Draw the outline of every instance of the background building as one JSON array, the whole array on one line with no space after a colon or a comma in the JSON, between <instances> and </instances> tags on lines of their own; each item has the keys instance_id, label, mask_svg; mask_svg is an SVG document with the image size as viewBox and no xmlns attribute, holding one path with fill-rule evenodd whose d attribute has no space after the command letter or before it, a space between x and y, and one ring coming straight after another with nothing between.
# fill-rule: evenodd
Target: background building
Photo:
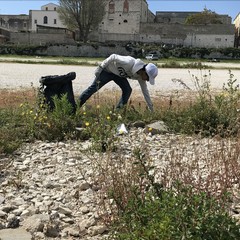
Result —
<instances>
[{"instance_id":1,"label":"background building","mask_svg":"<svg viewBox=\"0 0 240 240\"><path fill-rule=\"evenodd\" d=\"M235 42L234 46L237 47L239 47L240 45L240 12L235 18L233 22L235 26Z\"/></svg>"},{"instance_id":2,"label":"background building","mask_svg":"<svg viewBox=\"0 0 240 240\"><path fill-rule=\"evenodd\" d=\"M219 18L223 24L205 25L186 25L185 22L187 17L193 14L200 13L198 12L165 12L157 11L155 16L148 8L147 0L110 0L106 8L106 13L99 27L98 32L93 32L90 36L92 40L101 42L116 41L123 41L127 42L131 41L140 42L164 44L193 47L234 47L234 26L231 22L231 18L227 15L219 15Z\"/></svg>"},{"instance_id":3,"label":"background building","mask_svg":"<svg viewBox=\"0 0 240 240\"><path fill-rule=\"evenodd\" d=\"M58 5L51 3L44 5L41 8L41 10L30 10L29 12L30 30L31 31L37 31L37 25L41 26L52 27L61 28L65 28L65 27L62 23L57 12Z\"/></svg>"},{"instance_id":4,"label":"background building","mask_svg":"<svg viewBox=\"0 0 240 240\"><path fill-rule=\"evenodd\" d=\"M28 31L29 29L29 16L27 15L0 15L0 26L2 29L9 30L16 32L23 31Z\"/></svg>"},{"instance_id":5,"label":"background building","mask_svg":"<svg viewBox=\"0 0 240 240\"><path fill-rule=\"evenodd\" d=\"M155 16L148 8L148 4L146 0L108 0L105 10L106 13L98 28L92 31L89 36L89 40L99 42L135 42L165 44L192 47L215 47L222 48L234 46L234 39L236 35L235 46L239 46L239 36L240 16L238 15L234 21L235 25L231 24L231 18L227 15L219 15L223 24L191 25L184 24L187 17L198 12L167 12L157 11ZM28 15L0 15L0 29L1 41L9 41L15 43L42 44L55 43L74 43L74 34L63 25L59 17L57 10L59 6L52 3L50 3L42 6L40 10L30 10Z\"/></svg>"}]
</instances>

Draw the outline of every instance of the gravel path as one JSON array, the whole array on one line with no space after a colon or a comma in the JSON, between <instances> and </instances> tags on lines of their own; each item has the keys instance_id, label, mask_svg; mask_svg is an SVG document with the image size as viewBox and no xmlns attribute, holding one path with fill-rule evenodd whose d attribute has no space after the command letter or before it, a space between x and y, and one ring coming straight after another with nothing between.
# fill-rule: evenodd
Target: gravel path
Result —
<instances>
[{"instance_id":1,"label":"gravel path","mask_svg":"<svg viewBox=\"0 0 240 240\"><path fill-rule=\"evenodd\" d=\"M232 163L236 162L234 156L238 156L239 145L233 141L187 137L169 134L153 135L145 134L143 129L132 128L127 135L120 135L116 141L116 148L114 152L101 154L91 151L85 151L92 143L88 141L82 142L73 141L67 142L45 142L37 141L31 144L26 144L11 157L4 157L0 163L4 164L11 162L0 178L1 187L0 192L0 239L5 240L76 240L80 239L87 240L104 240L108 232L100 217L101 212L107 217L107 212L100 208L107 185L114 179L110 172L131 172L131 164L136 161L133 153L135 149L140 147L147 154L147 158L155 168L157 177L170 183L174 176L194 182L199 187L205 187L205 180L209 181L207 187L216 187L221 190L224 182L233 183L235 191L239 191L239 183L237 173L238 169L233 168L237 165L226 164L226 159ZM240 219L240 204L239 199L231 204L231 213L236 219ZM219 152L219 149L225 150Z\"/></svg>"},{"instance_id":2,"label":"gravel path","mask_svg":"<svg viewBox=\"0 0 240 240\"><path fill-rule=\"evenodd\" d=\"M73 83L74 92L79 93L83 91L92 81L94 73L96 67L94 66L57 65L45 64L35 64L13 63L0 63L0 89L8 88L6 89L19 88L29 88L32 84L35 88L39 86L39 80L41 76L52 75L60 75L75 71L77 76ZM203 80L205 75L210 79L212 88L217 89L222 88L224 82L225 84L229 78L229 72L225 69L215 69L211 70L209 75L209 70L189 69L173 69L159 68L159 74L156 79L156 85L154 86L149 85L149 92L153 92L178 90L183 88L178 83L174 83L171 79L179 79L185 82L190 88L194 89L194 83L193 79L196 77L201 80ZM138 82L129 80L133 89L140 89ZM240 81L240 70L233 70L234 77ZM102 89L107 89L118 88L113 82L107 85Z\"/></svg>"}]
</instances>

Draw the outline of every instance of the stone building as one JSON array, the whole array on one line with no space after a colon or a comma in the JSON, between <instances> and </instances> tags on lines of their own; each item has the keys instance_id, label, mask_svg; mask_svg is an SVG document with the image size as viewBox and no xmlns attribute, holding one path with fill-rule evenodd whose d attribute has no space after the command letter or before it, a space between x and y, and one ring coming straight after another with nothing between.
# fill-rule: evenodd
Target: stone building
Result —
<instances>
[{"instance_id":1,"label":"stone building","mask_svg":"<svg viewBox=\"0 0 240 240\"><path fill-rule=\"evenodd\" d=\"M127 40L132 41L136 40L135 36L139 34L141 22L154 22L155 16L148 8L148 4L146 0L110 0L106 6L106 13L102 21L99 26L98 33L98 40L103 42L107 39L111 41L125 41Z\"/></svg>"},{"instance_id":2,"label":"stone building","mask_svg":"<svg viewBox=\"0 0 240 240\"><path fill-rule=\"evenodd\" d=\"M124 41L128 42L130 41L154 43L198 47L234 47L234 27L231 23L231 18L227 15L219 15L222 24L206 25L188 25L184 24L187 17L193 14L200 13L198 12L165 12L157 11L155 16L148 8L147 0L109 0L106 9L106 13L103 20L98 29L98 33L94 35L92 33L92 40L103 42L112 41Z\"/></svg>"},{"instance_id":3,"label":"stone building","mask_svg":"<svg viewBox=\"0 0 240 240\"><path fill-rule=\"evenodd\" d=\"M233 22L235 27L235 41L234 46L238 48L240 45L240 13L238 13L238 14L235 18Z\"/></svg>"},{"instance_id":4,"label":"stone building","mask_svg":"<svg viewBox=\"0 0 240 240\"><path fill-rule=\"evenodd\" d=\"M156 17L155 22L159 23L174 24L184 24L188 16L189 17L191 15L197 14L201 12L179 12L157 11L156 13ZM231 24L232 19L231 18L231 17L227 15L219 14L218 16L220 21L225 25L226 24Z\"/></svg>"},{"instance_id":5,"label":"stone building","mask_svg":"<svg viewBox=\"0 0 240 240\"><path fill-rule=\"evenodd\" d=\"M33 31L31 32L37 31L37 25L39 25L49 27L63 28L65 27L61 21L57 12L58 5L51 3L44 5L41 8L41 10L29 10L30 31Z\"/></svg>"},{"instance_id":6,"label":"stone building","mask_svg":"<svg viewBox=\"0 0 240 240\"><path fill-rule=\"evenodd\" d=\"M231 22L231 18L227 15L220 15L220 19L223 24L205 25L189 25L183 24L189 15L199 13L197 12L167 12L157 11L155 15L149 10L147 0L106 0L106 13L98 28L89 35L91 41L102 42L114 41L127 42L136 42L166 44L195 47L234 47L234 36L235 34L234 26ZM30 44L36 44L55 43L59 40L59 43L73 43L74 35L68 31L61 21L57 11L58 5L51 3L42 6L40 10L30 10L29 15L0 15L0 35L5 35L5 39L17 43L21 43L25 41ZM235 42L239 43L239 25L240 19L239 15L235 20L235 25L237 30L236 34L238 41ZM9 31L7 35L6 29Z\"/></svg>"},{"instance_id":7,"label":"stone building","mask_svg":"<svg viewBox=\"0 0 240 240\"><path fill-rule=\"evenodd\" d=\"M1 37L0 42L4 42L6 41L17 44L36 44L40 45L60 43L67 44L74 44L74 33L68 30L62 23L57 12L58 5L52 3L48 3L50 4L43 5L40 10L29 10L29 15L0 15L0 35Z\"/></svg>"},{"instance_id":8,"label":"stone building","mask_svg":"<svg viewBox=\"0 0 240 240\"><path fill-rule=\"evenodd\" d=\"M24 15L0 15L0 28L7 30L5 29L7 29L11 31L16 32L23 31L21 32L28 31L29 29L29 17L30 16L22 14Z\"/></svg>"}]
</instances>

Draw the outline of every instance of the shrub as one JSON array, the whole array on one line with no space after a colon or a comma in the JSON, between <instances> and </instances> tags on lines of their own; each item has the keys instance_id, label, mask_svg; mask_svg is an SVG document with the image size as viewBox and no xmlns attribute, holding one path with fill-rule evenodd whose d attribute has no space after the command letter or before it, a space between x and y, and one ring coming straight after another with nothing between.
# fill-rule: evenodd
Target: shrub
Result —
<instances>
[{"instance_id":1,"label":"shrub","mask_svg":"<svg viewBox=\"0 0 240 240\"><path fill-rule=\"evenodd\" d=\"M133 158L127 161L122 158L121 154L118 155L118 159L110 159L101 163L97 160L98 169L100 173L94 181L102 186L100 195L102 196L100 201L101 209L104 209L102 216L105 222L109 224L111 230L110 239L129 239L133 240L146 239L166 240L167 239L214 239L238 239L240 236L240 226L235 219L232 218L228 211L229 196L226 191L222 193L221 197L217 196L215 190L204 191L197 188L189 182L189 184L173 179L173 181L169 180L168 184L156 181L156 171L148 154L147 149L142 146L135 149ZM187 170L185 170L185 178L192 177L187 175ZM216 181L213 178L206 181ZM177 167L175 162L172 168Z\"/></svg>"},{"instance_id":2,"label":"shrub","mask_svg":"<svg viewBox=\"0 0 240 240\"><path fill-rule=\"evenodd\" d=\"M195 89L194 89L196 97L188 106L183 107L177 106L177 108L172 107L166 110L163 114L163 119L173 131L183 133L191 134L196 133L200 133L204 136L212 136L218 134L222 136L232 136L238 134L239 124L239 101L240 97L239 90L239 86L233 74L229 70L229 78L227 82L220 93L211 91L210 80L211 74L209 71L209 75L205 75L200 79L192 74L192 79ZM178 79L174 79L175 82L179 82L184 88L191 91L193 90L182 81Z\"/></svg>"},{"instance_id":3,"label":"shrub","mask_svg":"<svg viewBox=\"0 0 240 240\"><path fill-rule=\"evenodd\" d=\"M195 193L191 187L182 186L181 184L177 184L175 190L174 188L162 191L161 199L152 192L147 193L144 202L141 197L129 199L126 209L120 218L117 223L116 234L114 234L114 239L129 239L133 240L144 239L154 239L158 240L175 239L190 239L194 240L201 239L230 239L234 240L240 238L240 227L237 223L237 221L232 218L217 200L203 192L201 193Z\"/></svg>"}]
</instances>

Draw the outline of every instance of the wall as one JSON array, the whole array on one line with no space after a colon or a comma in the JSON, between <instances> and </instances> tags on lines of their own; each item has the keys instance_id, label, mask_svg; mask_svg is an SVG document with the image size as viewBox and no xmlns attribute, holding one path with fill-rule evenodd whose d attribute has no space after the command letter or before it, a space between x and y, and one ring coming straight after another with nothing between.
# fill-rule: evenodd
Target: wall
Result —
<instances>
[{"instance_id":1,"label":"wall","mask_svg":"<svg viewBox=\"0 0 240 240\"><path fill-rule=\"evenodd\" d=\"M171 24L166 24L156 23L152 24L146 23L142 23L140 30L141 33L139 38L141 42L152 42L172 44L182 45L186 46L205 47L234 47L234 25L225 25L221 24L209 25L193 25Z\"/></svg>"},{"instance_id":2,"label":"wall","mask_svg":"<svg viewBox=\"0 0 240 240\"><path fill-rule=\"evenodd\" d=\"M77 46L75 45L66 45L64 46L50 46L41 50L37 50L36 54L42 55L55 56L59 56L84 57L107 57L113 53L124 55L129 55L129 53L126 49L125 47L118 45L108 46L88 45Z\"/></svg>"},{"instance_id":3,"label":"wall","mask_svg":"<svg viewBox=\"0 0 240 240\"><path fill-rule=\"evenodd\" d=\"M156 22L161 23L169 23L176 24L174 23L184 24L187 17L188 17L191 15L197 14L201 12L175 12L171 11L167 12L166 11L162 12L161 11L157 11L156 14ZM221 19L222 24L231 24L232 20L230 16L222 14L218 14L220 21Z\"/></svg>"},{"instance_id":4,"label":"wall","mask_svg":"<svg viewBox=\"0 0 240 240\"><path fill-rule=\"evenodd\" d=\"M235 30L235 47L239 47L240 45L240 13L239 13L234 20Z\"/></svg>"},{"instance_id":5,"label":"wall","mask_svg":"<svg viewBox=\"0 0 240 240\"><path fill-rule=\"evenodd\" d=\"M139 34L121 34L103 33L104 34L99 34L98 37L97 41L102 42L120 42L118 41L123 42L138 42L139 40Z\"/></svg>"},{"instance_id":6,"label":"wall","mask_svg":"<svg viewBox=\"0 0 240 240\"><path fill-rule=\"evenodd\" d=\"M234 35L228 36L230 35L218 35L210 34L206 35L202 34L188 34L186 39L185 39L183 44L184 46L199 47L218 48L222 48L233 47L234 45Z\"/></svg>"},{"instance_id":7,"label":"wall","mask_svg":"<svg viewBox=\"0 0 240 240\"><path fill-rule=\"evenodd\" d=\"M53 43L62 44L75 44L75 41L71 38L70 38L68 34L55 34L57 33L52 34L48 34L34 33L30 32L28 33L10 33L10 40L12 43L19 44L41 45L50 44L48 43L55 44Z\"/></svg>"}]
</instances>

